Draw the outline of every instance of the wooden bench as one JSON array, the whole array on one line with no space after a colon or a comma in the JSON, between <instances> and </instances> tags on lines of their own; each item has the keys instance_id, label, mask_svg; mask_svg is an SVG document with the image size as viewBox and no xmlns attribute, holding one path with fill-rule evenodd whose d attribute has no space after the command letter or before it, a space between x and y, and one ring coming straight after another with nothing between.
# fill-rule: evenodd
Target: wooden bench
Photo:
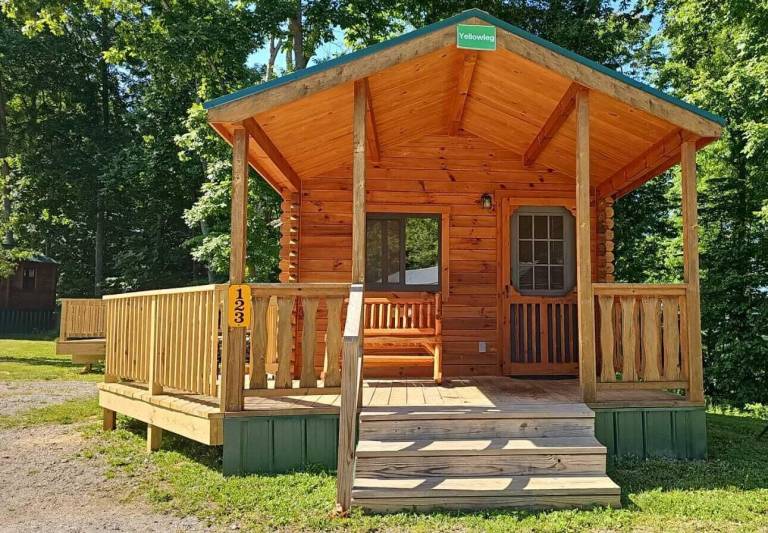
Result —
<instances>
[{"instance_id":1,"label":"wooden bench","mask_svg":"<svg viewBox=\"0 0 768 533\"><path fill-rule=\"evenodd\" d=\"M439 293L411 292L400 292L396 293L370 293L365 297L364 314L364 334L365 366L381 368L408 368L428 366L432 367L432 377L439 384L442 380L441 298ZM400 355L392 352L399 349L419 349L425 351L423 355L416 354Z\"/></svg>"},{"instance_id":2,"label":"wooden bench","mask_svg":"<svg viewBox=\"0 0 768 533\"><path fill-rule=\"evenodd\" d=\"M56 342L56 354L71 355L73 364L84 364L88 366L105 359L106 315L106 309L105 302L100 299L61 299L61 310L60 335Z\"/></svg>"}]
</instances>

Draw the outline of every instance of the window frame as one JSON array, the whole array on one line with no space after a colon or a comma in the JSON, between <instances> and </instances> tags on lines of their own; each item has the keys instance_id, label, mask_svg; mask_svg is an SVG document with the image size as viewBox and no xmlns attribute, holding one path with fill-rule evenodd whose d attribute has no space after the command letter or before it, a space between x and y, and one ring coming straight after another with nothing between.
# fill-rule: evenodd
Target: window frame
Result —
<instances>
[{"instance_id":1,"label":"window frame","mask_svg":"<svg viewBox=\"0 0 768 533\"><path fill-rule=\"evenodd\" d=\"M564 296L573 291L576 285L575 218L569 209L564 207L532 206L524 206L517 208L510 218L511 247L510 270L511 282L516 291L523 296L546 296L555 297ZM563 289L520 289L519 232L519 221L521 216L561 216L563 220ZM551 242L549 235L545 241Z\"/></svg>"},{"instance_id":2,"label":"window frame","mask_svg":"<svg viewBox=\"0 0 768 533\"><path fill-rule=\"evenodd\" d=\"M400 228L400 245L399 253L400 267L399 272L401 281L397 283L384 282L380 283L365 281L365 290L372 291L413 292L421 292L436 293L441 292L443 280L443 271L442 258L443 248L442 213L410 212L367 212L365 232L366 239L365 268L367 278L368 266L368 240L369 220L398 220ZM437 257L437 284L408 285L405 281L406 261L406 237L405 233L406 227L406 221L410 218L427 218L437 221L437 238L438 242ZM387 241L382 238L382 245ZM386 254L382 253L382 259Z\"/></svg>"},{"instance_id":3,"label":"window frame","mask_svg":"<svg viewBox=\"0 0 768 533\"><path fill-rule=\"evenodd\" d=\"M22 267L21 285L23 291L35 291L37 288L37 269L34 267ZM31 279L32 281L31 287L25 285L28 279ZM27 272L31 272L33 274L30 276L26 276Z\"/></svg>"}]
</instances>

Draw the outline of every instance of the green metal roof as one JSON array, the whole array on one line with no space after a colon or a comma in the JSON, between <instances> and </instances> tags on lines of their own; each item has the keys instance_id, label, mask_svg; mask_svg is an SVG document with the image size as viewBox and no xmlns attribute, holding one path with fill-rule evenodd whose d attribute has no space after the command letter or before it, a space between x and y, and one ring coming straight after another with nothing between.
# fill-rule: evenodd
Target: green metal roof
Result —
<instances>
[{"instance_id":1,"label":"green metal roof","mask_svg":"<svg viewBox=\"0 0 768 533\"><path fill-rule=\"evenodd\" d=\"M530 33L478 9L470 9L452 17L434 23L397 37L349 54L303 69L264 83L256 85L207 101L203 104L205 109L212 109L246 97L252 96L269 90L310 76L316 73L342 65L409 41L424 35L472 18L476 18L541 46L622 82L721 125L725 125L725 119L646 84L638 81L587 58Z\"/></svg>"}]
</instances>

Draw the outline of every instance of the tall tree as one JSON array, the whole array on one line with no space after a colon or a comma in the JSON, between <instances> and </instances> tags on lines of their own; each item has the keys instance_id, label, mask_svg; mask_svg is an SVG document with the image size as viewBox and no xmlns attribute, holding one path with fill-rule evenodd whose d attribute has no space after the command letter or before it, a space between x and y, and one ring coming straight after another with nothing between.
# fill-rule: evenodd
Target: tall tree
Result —
<instances>
[{"instance_id":1,"label":"tall tree","mask_svg":"<svg viewBox=\"0 0 768 533\"><path fill-rule=\"evenodd\" d=\"M740 403L748 401L768 401L768 222L760 213L768 201L768 49L768 6L765 2L728 0L713 2L706 0L670 0L662 34L670 57L659 65L659 83L689 100L725 117L728 122L723 138L698 157L699 174L702 286L702 319L708 392L717 398Z\"/></svg>"}]
</instances>

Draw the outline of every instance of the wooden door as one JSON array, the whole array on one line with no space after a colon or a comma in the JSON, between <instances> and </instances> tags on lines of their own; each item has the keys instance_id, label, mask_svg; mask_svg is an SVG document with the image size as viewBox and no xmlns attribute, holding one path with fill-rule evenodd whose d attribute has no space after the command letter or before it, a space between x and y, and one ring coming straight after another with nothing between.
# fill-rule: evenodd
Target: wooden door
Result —
<instances>
[{"instance_id":1,"label":"wooden door","mask_svg":"<svg viewBox=\"0 0 768 533\"><path fill-rule=\"evenodd\" d=\"M507 375L529 376L546 375L578 375L578 331L576 289L561 295L545 294L524 294L515 287L513 269L515 255L520 253L522 238L515 239L515 232L520 230L519 223L515 223L515 213L523 213L525 208L538 206L568 210L572 209L572 199L548 199L538 205L535 199L518 200L513 198L502 198L500 204L500 241L499 251L500 273L499 279L500 311L501 318L499 336L503 372ZM542 217L556 211L542 210ZM575 263L571 266L575 271Z\"/></svg>"}]
</instances>

